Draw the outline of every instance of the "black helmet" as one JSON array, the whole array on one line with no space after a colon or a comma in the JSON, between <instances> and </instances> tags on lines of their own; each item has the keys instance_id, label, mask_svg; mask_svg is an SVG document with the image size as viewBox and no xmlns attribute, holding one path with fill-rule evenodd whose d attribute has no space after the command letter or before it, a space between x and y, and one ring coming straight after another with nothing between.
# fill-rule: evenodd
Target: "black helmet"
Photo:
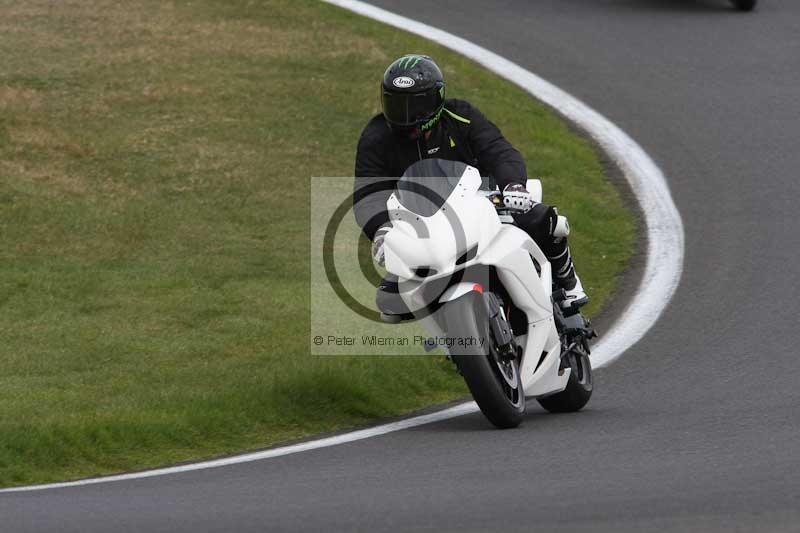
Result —
<instances>
[{"instance_id":1,"label":"black helmet","mask_svg":"<svg viewBox=\"0 0 800 533\"><path fill-rule=\"evenodd\" d=\"M394 132L405 138L416 139L423 132L432 128L438 122L444 105L445 93L445 84L441 70L430 57L422 55L406 55L394 61L385 71L381 89L383 115Z\"/></svg>"}]
</instances>

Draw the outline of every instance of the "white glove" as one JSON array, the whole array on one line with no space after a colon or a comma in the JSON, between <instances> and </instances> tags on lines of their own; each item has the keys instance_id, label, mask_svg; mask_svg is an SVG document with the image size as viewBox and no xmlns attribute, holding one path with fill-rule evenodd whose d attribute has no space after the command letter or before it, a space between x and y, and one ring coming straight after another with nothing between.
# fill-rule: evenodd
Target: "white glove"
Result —
<instances>
[{"instance_id":1,"label":"white glove","mask_svg":"<svg viewBox=\"0 0 800 533\"><path fill-rule=\"evenodd\" d=\"M391 226L382 226L375 233L372 244L372 255L375 262L382 267L385 266L385 257L384 244L385 236L391 228Z\"/></svg>"},{"instance_id":2,"label":"white glove","mask_svg":"<svg viewBox=\"0 0 800 533\"><path fill-rule=\"evenodd\" d=\"M519 184L508 184L503 191L503 201L506 208L523 213L529 211L535 203L531 195L523 185Z\"/></svg>"}]
</instances>

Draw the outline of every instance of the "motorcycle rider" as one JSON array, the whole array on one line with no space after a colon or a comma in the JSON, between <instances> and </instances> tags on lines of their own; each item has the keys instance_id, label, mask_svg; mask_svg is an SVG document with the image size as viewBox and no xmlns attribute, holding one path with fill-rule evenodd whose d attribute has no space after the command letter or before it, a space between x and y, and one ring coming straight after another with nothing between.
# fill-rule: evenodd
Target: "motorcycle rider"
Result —
<instances>
[{"instance_id":1,"label":"motorcycle rider","mask_svg":"<svg viewBox=\"0 0 800 533\"><path fill-rule=\"evenodd\" d=\"M384 187L376 188L370 186L389 178L398 179L411 164L426 158L436 158L459 161L477 168L483 176L492 176L501 190L505 206L512 211L516 225L528 233L542 250L552 265L555 283L566 291L566 298L561 304L565 311L575 312L589 300L575 271L567 239L553 236L558 217L555 207L535 202L526 188L527 172L523 157L503 136L498 128L475 107L463 100L445 98L445 83L441 70L428 55L405 55L392 62L385 71L381 85L382 112L371 119L362 132L358 145L355 164L354 213L357 222L372 243L373 257L380 265L384 265L383 239L391 226L386 208L386 202L392 191ZM387 278L380 285L377 297L379 308L391 314L402 314L396 310L384 310L386 299L381 297L381 292L394 294L398 292L397 279Z\"/></svg>"}]
</instances>

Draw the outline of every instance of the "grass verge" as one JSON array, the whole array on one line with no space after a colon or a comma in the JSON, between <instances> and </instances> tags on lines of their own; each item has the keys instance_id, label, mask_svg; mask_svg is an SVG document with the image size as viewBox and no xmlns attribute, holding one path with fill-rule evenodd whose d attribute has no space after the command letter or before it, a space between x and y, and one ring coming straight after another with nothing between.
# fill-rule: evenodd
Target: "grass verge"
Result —
<instances>
[{"instance_id":1,"label":"grass verge","mask_svg":"<svg viewBox=\"0 0 800 533\"><path fill-rule=\"evenodd\" d=\"M402 413L465 394L465 386L443 359L426 357L308 357L309 176L352 174L354 146L361 128L378 109L376 82L390 60L406 52L428 52L443 65L451 95L471 100L490 116L525 155L531 175L544 178L546 199L571 217L576 262L595 299L589 312L597 311L612 290L630 252L635 227L617 192L607 183L594 150L541 104L463 58L431 43L310 0L148 1L66 0L62 2L0 0L0 281L0 485L7 486L102 474L239 451Z\"/></svg>"}]
</instances>

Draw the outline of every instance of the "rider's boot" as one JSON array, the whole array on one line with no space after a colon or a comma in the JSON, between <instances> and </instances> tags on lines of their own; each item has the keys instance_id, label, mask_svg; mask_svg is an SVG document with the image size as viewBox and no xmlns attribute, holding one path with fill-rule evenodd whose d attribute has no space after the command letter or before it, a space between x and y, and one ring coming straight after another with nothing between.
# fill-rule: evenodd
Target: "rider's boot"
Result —
<instances>
[{"instance_id":1,"label":"rider's boot","mask_svg":"<svg viewBox=\"0 0 800 533\"><path fill-rule=\"evenodd\" d=\"M556 253L547 257L552 266L554 275L554 281L557 286L565 291L566 297L559 303L564 311L577 312L580 307L588 303L589 299L585 292L580 279L575 271L569 247L566 238L555 240Z\"/></svg>"},{"instance_id":2,"label":"rider's boot","mask_svg":"<svg viewBox=\"0 0 800 533\"><path fill-rule=\"evenodd\" d=\"M563 309L569 309L576 311L585 304L588 303L589 299L582 286L580 278L576 274L574 277L574 285L570 290L562 286L564 288L566 296L564 300L560 303Z\"/></svg>"}]
</instances>

